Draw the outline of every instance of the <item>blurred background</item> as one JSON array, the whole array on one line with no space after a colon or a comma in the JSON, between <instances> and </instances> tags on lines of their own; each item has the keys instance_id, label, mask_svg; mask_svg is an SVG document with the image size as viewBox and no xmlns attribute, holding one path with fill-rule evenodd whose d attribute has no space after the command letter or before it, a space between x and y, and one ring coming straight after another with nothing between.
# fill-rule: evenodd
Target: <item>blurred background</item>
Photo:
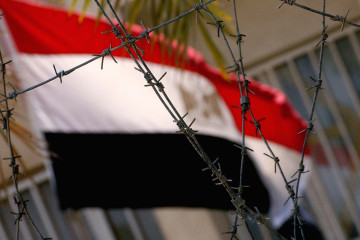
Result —
<instances>
[{"instance_id":1,"label":"blurred background","mask_svg":"<svg viewBox=\"0 0 360 240\"><path fill-rule=\"evenodd\" d=\"M341 31L341 23L327 20L327 30L328 38L324 53L323 79L325 90L320 92L315 112L314 130L317 134L312 134L309 143L311 157L315 160L303 200L306 207L326 239L360 239L360 114L360 29L346 24ZM92 208L77 210L60 211L57 207L57 198L54 187L51 183L52 174L46 166L47 161L34 153L32 148L23 143L22 139L27 139L27 132L23 129L18 129L21 136L13 139L19 147L20 155L27 157L20 167L25 174L21 179L20 186L25 198L29 200L30 212L42 231L54 239L103 239L140 240L229 239L229 236L221 233L229 230L234 217L227 211L200 209L164 208L154 209L108 209ZM247 76L283 91L304 119L308 118L311 107L313 92L306 90L314 84L308 76L317 76L319 52L318 45L322 33L321 16L293 6L285 5L279 8L281 1L237 0L237 7L240 31L246 35L243 45L243 59ZM183 19L188 22L170 27L162 31L172 38L180 40L200 51L208 62L214 66L222 68L232 65L224 44L218 39L216 27L204 24L209 36L204 35L195 23L195 14ZM114 2L121 17L132 21L138 25L141 19L150 26L154 26L191 8L197 1L178 1L174 0L156 1L123 0ZM11 193L11 184L2 180L0 195L0 239L15 239L13 208L8 200L5 188ZM350 10L347 19L354 22L360 22L360 0L344 0L342 1L327 1L326 12L333 14L345 15ZM85 14L99 16L98 8L93 1L51 0L53 1L40 1L68 11L75 11ZM232 17L232 5L227 1L218 1L217 8L229 29L235 27ZM20 99L16 108L17 120L25 129L29 126L25 105ZM29 222L25 222L21 230L24 234L24 239L39 239ZM254 224L257 239L277 239L262 227ZM315 9L322 9L322 1L301 1L296 2ZM11 171L7 162L2 161L2 176L9 176ZM154 11L159 2L166 2L164 11ZM204 44L207 36L214 40L211 44ZM250 239L240 235L238 239ZM236 46L235 38L231 45ZM1 145L7 145L3 139Z\"/></svg>"}]
</instances>

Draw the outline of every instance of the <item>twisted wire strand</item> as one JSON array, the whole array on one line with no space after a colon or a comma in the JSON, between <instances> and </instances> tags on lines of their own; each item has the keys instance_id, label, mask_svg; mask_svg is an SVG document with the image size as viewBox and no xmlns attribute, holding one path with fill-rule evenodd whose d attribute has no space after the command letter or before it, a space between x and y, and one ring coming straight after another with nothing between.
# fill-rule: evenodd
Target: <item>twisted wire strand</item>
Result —
<instances>
[{"instance_id":1,"label":"twisted wire strand","mask_svg":"<svg viewBox=\"0 0 360 240\"><path fill-rule=\"evenodd\" d=\"M309 115L308 124L306 131L302 149L301 158L297 172L297 179L295 195L294 212L293 220L294 224L294 237L296 240L297 233L297 229L295 223L296 221L302 226L302 220L299 214L298 202L299 196L299 190L300 182L302 174L306 173L304 164L304 157L308 140L313 128L313 124L314 118L315 108L320 90L322 89L322 70L323 62L324 48L326 41L327 37L326 32L326 17L323 13L322 18L322 33L320 43L319 63L318 68L318 78L316 79L316 83L314 87L315 91L313 98L311 110ZM323 7L322 12L325 12L326 4L326 0L323 0ZM305 232L301 231L302 238L305 239L304 233Z\"/></svg>"},{"instance_id":2,"label":"twisted wire strand","mask_svg":"<svg viewBox=\"0 0 360 240\"><path fill-rule=\"evenodd\" d=\"M237 43L239 55L239 60L235 60L234 54L229 44L226 36L222 29L219 30L221 33L231 55L233 60L234 65L234 69L236 74L239 85L239 89L241 96L240 102L242 106L242 117L243 149L245 149L242 154L242 155L246 154L245 137L245 130L244 123L246 119L244 114L248 111L250 115L257 132L259 133L267 148L271 154L271 156L264 154L271 158L275 161L275 174L276 172L276 167L279 169L287 190L291 199L296 202L294 190L289 181L287 180L280 164L280 159L275 155L268 142L261 131L260 120L256 120L253 113L251 109L250 100L248 93L252 91L248 87L250 82L246 79L246 75L244 69L243 58L241 48L242 37L246 36L240 33L238 23L238 19L236 11L235 0L233 0L234 14L236 25L236 35L230 35L237 37ZM207 11L211 16L214 22L219 22L208 8ZM264 225L277 235L278 233L267 224ZM242 179L242 174L244 170L242 165L240 171L240 179ZM240 182L239 190L243 188L241 180ZM241 81L240 75L242 76L243 80ZM243 86L241 88L241 82Z\"/></svg>"},{"instance_id":3,"label":"twisted wire strand","mask_svg":"<svg viewBox=\"0 0 360 240\"><path fill-rule=\"evenodd\" d=\"M163 104L173 118L174 122L176 122L181 132L185 134L186 137L208 166L208 168L218 181L217 185L222 185L231 197L231 200L237 211L247 210L251 214L260 222L261 222L283 239L286 239L275 231L269 224L265 223L264 218L257 213L253 212L245 203L240 194L233 191L229 184L229 180L223 174L220 168L215 165L216 160L213 162L207 155L196 138L194 130L188 125L186 123L175 107L166 93L163 85L155 77L143 59L140 48L136 44L135 42L131 42L131 47L134 53L130 51L130 47L126 46L128 52L139 68L138 70L144 74L144 77L160 99ZM109 17L97 0L95 0L102 13L108 21L117 37L125 44L126 40L132 39L131 34L128 33L123 24L112 7L110 2L107 0L107 4L108 4L117 21L117 25L115 26L111 21ZM120 26L122 33L123 31L124 36L119 35L119 31L117 30L116 26ZM246 224L251 237L253 237L253 235L249 229L248 224Z\"/></svg>"},{"instance_id":4,"label":"twisted wire strand","mask_svg":"<svg viewBox=\"0 0 360 240\"><path fill-rule=\"evenodd\" d=\"M16 217L15 221L16 227L16 240L20 239L20 223L25 215L30 221L31 225L35 230L38 234L43 240L52 238L45 238L38 228L36 224L32 219L28 211L28 204L27 204L29 200L25 200L19 188L18 183L20 172L20 167L16 160L22 156L20 156L15 154L13 145L12 144L11 133L10 118L12 118L12 112L15 108L10 108L9 105L8 100L5 100L5 110L0 109L1 117L3 124L3 130L6 131L6 140L8 144L10 154L10 158L5 158L5 160L11 160L9 165L12 169L12 173L10 177L13 181L16 193L14 197L14 201L17 206L17 212L12 212ZM6 96L7 89L6 88L6 83L8 83L10 87L14 89L10 82L6 82L6 65L12 61L4 62L1 51L0 49L0 60L2 76L3 88L3 96Z\"/></svg>"},{"instance_id":5,"label":"twisted wire strand","mask_svg":"<svg viewBox=\"0 0 360 240\"><path fill-rule=\"evenodd\" d=\"M3 75L3 84L4 89L0 103L5 102L6 109L1 111L1 116L4 127L7 131L7 136L9 144L11 165L13 171L12 176L17 193L16 201L18 202L18 214L20 218L16 223L19 230L20 227L20 221L23 215L28 215L26 202L23 198L17 186L19 171L19 166L15 160L21 156L15 156L11 142L10 125L9 119L12 114L8 104L8 100L15 100L18 95L28 92L59 78L61 83L63 77L95 60L102 58L102 68L103 66L104 57L110 55L116 63L116 61L111 53L116 50L124 47L137 65L139 71L144 74L145 78L180 129L180 132L184 133L191 144L206 163L210 171L220 182L216 184L222 185L228 193L237 211L235 224L237 222L238 214L245 210L255 217L256 220L277 234L266 221L246 205L241 195L243 186L242 182L243 162L247 149L245 145L244 125L245 119L245 113L249 112L257 131L265 143L271 155L266 155L274 160L275 164L275 172L278 167L282 176L290 196L294 203L294 234L296 238L296 223L300 221L296 213L298 213L298 192L301 175L304 173L303 156L299 165L296 192L290 184L294 181L288 181L283 173L278 159L271 149L263 134L259 123L252 113L248 96L248 92L251 91L248 87L249 82L246 78L242 60L241 46L242 38L246 35L240 34L235 6L235 1L233 0L235 21L236 25L237 37L239 60L236 59L230 47L222 28L221 21L218 21L206 5L216 0L211 0L204 2L202 0L191 9L169 20L149 29L143 24L145 31L141 32L137 37L133 37L128 33L112 7L111 3L107 0L107 2L115 16L120 27L121 31L110 20L97 0L94 0L98 5L112 27L114 34L123 42L120 45L106 49L100 54L94 54L94 57L66 71L63 70L58 73L54 65L55 76L28 88L18 91L9 83L13 91L7 94L5 83L5 65L11 62L4 62L1 56L1 68ZM221 32L225 42L229 49L234 62L233 71L237 73L237 78L241 97L240 101L243 110L242 117L243 124L242 129L243 150L242 152L240 172L240 181L237 194L229 184L227 179L216 165L207 155L196 138L194 130L184 120L185 115L181 116L164 90L164 85L152 73L142 58L142 50L135 44L139 40L145 38L149 41L149 33L150 33L194 12L198 13L200 10L204 10L212 16L214 23L218 28L218 33ZM293 5L309 11L323 16L323 32L321 44L319 71L318 81L315 89L314 101L308 124L304 145L305 148L308 136L312 128L313 114L318 92L321 87L321 71L323 46L325 42L325 18L327 17L334 21L342 22L342 30L345 24L349 24L359 28L360 25L347 20L348 11L346 16L332 15L325 12L325 0L323 6L323 10L319 11L296 3L296 0L281 0L284 4ZM42 239L48 239L43 237L39 231L38 232ZM300 228L304 240L304 236L300 223ZM20 231L17 230L17 240ZM248 224L246 217L245 219L246 226ZM131 52L131 48L134 51L135 55ZM249 231L252 238L253 238L251 231ZM32 225L38 230L34 224ZM283 239L282 235L278 235Z\"/></svg>"},{"instance_id":6,"label":"twisted wire strand","mask_svg":"<svg viewBox=\"0 0 360 240\"><path fill-rule=\"evenodd\" d=\"M313 13L321 15L324 17L326 17L333 21L341 22L341 29L342 31L346 23L355 27L360 27L360 24L358 24L348 20L347 18L349 13L349 9L347 12L345 16L339 15L335 15L325 12L324 7L322 11L317 10L313 8L297 3L296 0L279 0L283 2L282 3L279 7L280 8L285 4L287 4L291 6L295 6L297 7Z\"/></svg>"}]
</instances>

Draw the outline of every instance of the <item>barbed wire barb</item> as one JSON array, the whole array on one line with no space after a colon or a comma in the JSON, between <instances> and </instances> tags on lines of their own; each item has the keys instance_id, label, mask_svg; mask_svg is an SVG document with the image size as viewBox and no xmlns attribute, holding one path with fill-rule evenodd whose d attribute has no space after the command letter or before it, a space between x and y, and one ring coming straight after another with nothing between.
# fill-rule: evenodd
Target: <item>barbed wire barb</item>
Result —
<instances>
[{"instance_id":1,"label":"barbed wire barb","mask_svg":"<svg viewBox=\"0 0 360 240\"><path fill-rule=\"evenodd\" d=\"M18 210L17 212L11 212L16 216L15 220L16 230L16 240L19 240L20 236L20 223L25 215L30 221L31 225L37 232L40 237L44 240L50 238L44 238L29 214L27 209L29 200L25 200L22 194L19 189L18 183L19 175L24 175L20 171L17 161L21 156L19 155L15 155L14 150L12 145L11 132L10 121L12 113L11 112L15 109L9 107L9 104L7 100L5 100L5 110L0 109L3 126L3 131L6 131L6 140L8 144L8 148L11 156L3 160L10 160L10 166L12 170L11 176L8 177L12 180L15 190L15 195L13 198ZM1 50L0 51L0 58L2 77L3 88L2 89L3 93L2 95L6 96L6 82L15 93L16 90L11 83L6 81L6 65L10 63L11 61L4 62ZM8 95L16 100L17 94ZM4 117L3 112L6 112Z\"/></svg>"},{"instance_id":2,"label":"barbed wire barb","mask_svg":"<svg viewBox=\"0 0 360 240\"><path fill-rule=\"evenodd\" d=\"M220 27L220 31L226 44L234 63L234 66L239 65L241 71L237 71L237 77L241 98L240 96L240 101L241 107L233 106L234 107L242 109L242 140L244 146L245 140L245 126L244 124L246 119L245 115L248 111L253 121L255 124L256 120L251 110L250 103L250 99L248 96L248 92L250 92L248 86L251 82L247 80L244 69L242 52L241 49L241 44L243 41L243 37L245 34L240 33L238 25L237 15L236 10L235 0L233 0L234 20L236 24L236 28L237 34L233 34L230 36L237 36L237 41L239 60L235 58L231 48L228 43L227 39L224 33ZM273 152L261 131L260 127L256 128L257 132L258 131L266 146L271 153L273 159L278 159ZM281 174L286 186L288 186L288 182L278 161L276 161L276 165L280 170ZM281 238L284 239L284 237L271 227L267 224L264 225L269 229ZM240 184L239 191L243 190L242 186L242 173L244 167L240 166ZM218 21L208 8L204 7L206 11L210 14L214 22ZM242 151L242 160L245 155L246 151ZM291 200L295 201L294 195L291 195ZM239 77L241 72L242 79ZM254 217L256 215L252 212Z\"/></svg>"},{"instance_id":3,"label":"barbed wire barb","mask_svg":"<svg viewBox=\"0 0 360 240\"><path fill-rule=\"evenodd\" d=\"M323 81L322 80L322 71L324 52L325 42L327 38L326 29L327 28L326 23L326 16L324 13L322 16L322 25L321 44L319 56L318 74L318 78L316 80L312 78L311 79L316 82L316 85L314 86L315 90L313 98L312 105L308 120L308 124L306 129L299 133L305 132L305 136L303 144L299 166L297 172L293 175L298 174L297 179L296 185L295 196L296 201L294 203L294 215L293 219L294 223L294 237L296 240L297 233L296 222L300 223L300 227L303 224L299 220L300 213L298 205L299 193L300 182L302 174L306 173L304 164L304 160L306 148L310 133L312 133L313 125L315 118L313 118L315 112L315 108L318 97L319 92L321 89ZM322 8L322 12L325 13L326 5L326 0L323 0ZM305 238L304 233L301 228L301 234L304 240ZM347 20L345 18L344 22Z\"/></svg>"},{"instance_id":4,"label":"barbed wire barb","mask_svg":"<svg viewBox=\"0 0 360 240\"><path fill-rule=\"evenodd\" d=\"M224 31L224 22L216 18L207 5L217 0L205 1L201 0L190 9L150 29L141 20L140 23L144 30L136 36L127 30L108 0L106 2L115 17L117 24L113 23L98 0L94 0L111 26L111 30L102 33L113 33L122 43L113 48L111 44L99 54L93 54L93 58L66 71L62 70L58 72L53 63L55 75L47 80L18 92L10 82L5 81L6 64L12 61L3 62L0 50L1 64L1 70L3 74L3 91L0 103L5 103L5 109L0 109L0 114L4 130L7 135L10 152L10 157L3 159L11 161L9 165L12 169L12 175L8 178L13 180L17 192L14 201L18 208L18 212L13 212L17 231L15 238L19 238L20 223L24 216L28 217L31 223L42 239L52 239L44 238L28 213L28 200L24 200L17 186L18 179L21 174L17 160L22 156L14 154L11 143L10 130L10 119L14 120L11 112L15 109L8 106L8 100L17 100L17 96L57 79L63 84L63 77L95 60L101 58L101 71L104 66L104 58L109 55L116 64L118 62L111 52L124 47L136 65L135 70L141 72L146 82L145 87L152 89L168 112L179 130L175 132L184 135L206 164L202 171L210 171L211 179L216 186L221 186L226 190L235 209L236 213L231 230L223 234L230 234L230 239L238 239L237 234L239 224L238 218L244 221L249 235L254 239L249 223L256 223L266 226L269 230L282 239L286 239L272 227L269 219L262 215L257 207L252 210L246 203L243 188L248 186L243 185L244 160L249 151L255 151L246 145L245 122L250 122L255 128L255 136L261 138L269 151L263 154L274 161L274 173L280 172L288 194L285 205L292 199L293 205L292 213L293 221L293 239L297 239L298 231L300 231L302 239L306 239L303 227L304 221L300 213L299 201L303 197L299 195L299 188L301 180L301 176L309 171L304 164L304 159L308 140L314 128L314 113L319 91L323 89L322 71L324 46L327 42L328 37L325 24L326 17L333 21L341 22L341 32L347 24L360 28L359 25L348 20L349 10L344 16L334 15L325 12L325 0L323 0L323 10L319 11L300 4L295 0L283 0L279 8L285 4L298 7L314 13L322 15L322 29L321 38L315 47L320 46L320 57L318 73L318 77L308 76L315 83L308 88L314 95L310 113L306 128L297 133L300 134L305 133L300 162L294 174L290 177L290 181L286 178L280 164L280 159L274 153L262 132L260 122L266 118L255 118L252 108L249 93L256 94L248 87L252 84L247 78L244 68L242 52L242 44L246 35L240 33L236 11L235 0L233 0L234 12L234 17L236 25L236 34L228 34L232 37L236 37L236 41L238 53L234 54ZM197 118L184 120L188 113L182 115L175 106L166 92L165 87L162 81L168 72L163 73L159 78L155 76L142 57L146 53L138 44L138 40L143 39L150 43L152 32L168 25L194 12L197 24L199 14L203 17L202 13L207 12L213 21L206 23L216 27L218 39L222 36L229 50L233 63L228 68L228 74L235 73L240 93L240 106L232 106L241 109L242 122L241 131L241 145L233 145L241 150L241 154L239 174L239 185L235 187L230 185L233 181L226 177L219 158L212 160L203 149L196 136L198 132L192 128ZM6 83L11 90L7 94Z\"/></svg>"},{"instance_id":5,"label":"barbed wire barb","mask_svg":"<svg viewBox=\"0 0 360 240\"><path fill-rule=\"evenodd\" d=\"M218 181L216 185L222 185L229 194L236 209L239 210L244 206L246 206L242 199L239 195L234 192L229 184L230 180L223 175L220 165L215 166L213 163L204 151L200 144L197 140L195 135L195 131L188 125L186 123L173 104L170 99L165 92L164 85L160 85L159 82L153 74L143 59L136 46L136 42L130 45L132 46L125 45L126 50L137 65L137 70L141 70L144 74L144 76L148 83L154 83L150 84L152 88L162 103L175 121L179 128L180 132L183 132L191 144L194 148L199 154L206 163L209 169L214 177ZM128 40L130 35L125 28L123 24L118 17L111 4L109 0L107 0L107 4L114 15L120 28L123 33L127 38L119 38L124 44ZM114 28L114 25L97 0L95 0L100 10L108 21L110 25ZM136 56L134 56L132 51L130 51L130 46L134 52ZM207 11L206 5L202 7ZM172 19L167 22L172 22Z\"/></svg>"},{"instance_id":6,"label":"barbed wire barb","mask_svg":"<svg viewBox=\"0 0 360 240\"><path fill-rule=\"evenodd\" d=\"M344 25L347 24L357 27L360 27L360 24L357 24L351 21L347 20L348 15L349 13L349 9L347 12L345 16L337 15L333 15L326 12L325 11L325 10L320 11L306 6L298 3L297 4L296 0L279 0L283 2L282 3L279 7L279 9L282 5L287 4L291 6L295 6L300 8L323 16L323 17L327 17L333 21L336 21L341 22L341 26L340 30L343 31Z\"/></svg>"}]
</instances>

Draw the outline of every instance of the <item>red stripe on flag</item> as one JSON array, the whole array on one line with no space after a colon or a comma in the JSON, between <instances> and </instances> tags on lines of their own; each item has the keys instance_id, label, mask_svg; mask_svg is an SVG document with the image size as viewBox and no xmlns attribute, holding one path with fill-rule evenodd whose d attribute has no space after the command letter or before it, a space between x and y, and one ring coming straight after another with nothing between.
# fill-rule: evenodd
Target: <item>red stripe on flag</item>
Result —
<instances>
[{"instance_id":1,"label":"red stripe on flag","mask_svg":"<svg viewBox=\"0 0 360 240\"><path fill-rule=\"evenodd\" d=\"M111 30L109 23L102 20L97 25L94 17L85 17L82 23L79 23L79 14L74 14L69 17L66 11L50 7L46 5L34 4L11 0L0 1L0 7L3 11L14 41L19 52L30 54L99 54L112 43L113 47L122 42L112 35L100 33ZM257 94L250 96L251 108L258 120L265 117L267 119L261 122L261 129L266 139L300 152L302 151L304 136L296 134L306 127L306 123L295 110L282 92L271 87L262 84L252 79L248 79L251 83L249 88ZM239 131L241 131L241 109L231 107L240 105L240 94L235 76L231 75L232 82L226 82L221 75L219 70L206 63L201 54L192 48L188 47L184 69L197 73L205 77L211 81L228 106ZM174 54L170 55L167 51L162 51L162 44L165 40L164 36L151 34L151 45L143 39L137 42L138 46L145 51L143 58L147 61L176 67L176 58ZM256 137L256 127L248 121L245 123L246 135ZM124 48L114 51L113 56L129 57ZM137 35L143 30L140 26L134 25L131 32ZM171 43L174 50L177 45L176 41ZM251 120L250 116L246 117Z\"/></svg>"}]
</instances>

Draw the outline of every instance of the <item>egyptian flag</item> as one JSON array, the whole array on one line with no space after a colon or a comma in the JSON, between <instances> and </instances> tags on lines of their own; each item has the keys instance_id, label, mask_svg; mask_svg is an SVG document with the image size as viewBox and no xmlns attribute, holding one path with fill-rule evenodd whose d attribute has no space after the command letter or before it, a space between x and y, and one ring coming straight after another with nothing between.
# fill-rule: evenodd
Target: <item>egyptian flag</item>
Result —
<instances>
[{"instance_id":1,"label":"egyptian flag","mask_svg":"<svg viewBox=\"0 0 360 240\"><path fill-rule=\"evenodd\" d=\"M142 74L135 70L136 65L123 48L113 52L116 62L109 56L105 57L102 71L100 59L81 68L62 78L62 84L59 79L27 92L24 96L34 131L47 141L51 153L52 165L61 209L89 207L118 208L146 208L167 206L198 207L218 209L233 209L229 196L223 188L214 184L208 171L201 171L206 165L184 136L176 132L178 128L152 89L147 87ZM230 81L225 79L218 69L208 64L196 50L190 47L186 49L186 57L181 67L177 64L176 55L162 49L164 45L169 44L176 49L177 41L168 41L164 36L150 33L150 44L145 40L138 41L138 46L144 50L143 58L158 79L166 72L163 82L165 90L176 108L182 114L189 113L185 119L189 124L196 117L193 129L198 130L197 138L211 159L218 159L225 177L233 180L232 185L238 187L241 152L234 144L241 145L241 109L232 107L240 105L240 94L235 76L230 75ZM0 22L2 36L1 48L7 51L21 88L27 88L55 76L53 64L58 72L70 69L92 58L92 54L99 54L105 49L122 43L112 35L100 33L112 30L107 21L96 22L95 18L87 16L80 24L78 14L69 15L67 11L21 1L8 0L0 2L3 17ZM298 168L304 136L297 133L307 126L282 92L250 78L250 89L257 95L250 95L251 107L256 119L267 118L261 124L261 129L273 151L280 159L280 163L287 178L291 178ZM291 200L284 206L288 196L280 171L274 172L274 161L263 153L270 154L252 123L248 120L245 124L246 146L251 149L245 161L243 182L250 187L245 189L244 197L248 205L257 207L272 218L272 222L276 227L291 215ZM135 37L144 30L141 26L134 25L131 29ZM300 194L307 179L305 174L301 180ZM305 161L306 169L311 168L306 154Z\"/></svg>"}]
</instances>

